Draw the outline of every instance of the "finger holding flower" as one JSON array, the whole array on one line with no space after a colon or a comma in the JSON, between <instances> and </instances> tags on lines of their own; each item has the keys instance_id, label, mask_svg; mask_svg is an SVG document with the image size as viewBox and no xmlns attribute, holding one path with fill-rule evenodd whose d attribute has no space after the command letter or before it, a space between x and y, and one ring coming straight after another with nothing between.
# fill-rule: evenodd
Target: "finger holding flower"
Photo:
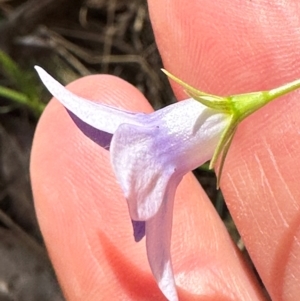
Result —
<instances>
[{"instance_id":1,"label":"finger holding flower","mask_svg":"<svg viewBox=\"0 0 300 301\"><path fill-rule=\"evenodd\" d=\"M176 6L182 4L180 1L172 2L171 6L165 6L160 8L158 11L158 7L161 3L149 2L152 13L153 22L156 27L157 40L161 48L161 54L162 54L166 67L176 74L179 74L186 81L193 84L193 86L201 86L209 85L209 89L206 90L216 90L220 95L228 94L228 92L240 90L244 92L253 90L252 88L250 90L248 85L251 85L252 80L245 82L239 80L241 78L242 79L244 74L248 74L248 77L252 79L253 77L249 76L249 72L256 76L255 80L258 81L258 85L253 85L259 87L261 82L264 82L261 80L265 78L264 72L259 72L260 77L257 77L257 71L254 70L261 70L259 68L265 68L266 71L266 66L264 66L262 64L251 64L251 58L254 57L259 60L261 54L266 58L276 57L273 54L276 53L276 49L280 50L280 47L271 49L271 46L268 46L273 44L267 44L267 37L263 35L256 39L264 40L263 47L260 47L259 52L255 53L255 51L253 52L253 48L249 49L245 47L245 50L239 46L239 49L234 48L238 45L238 39L234 40L234 43L230 44L230 37L228 35L219 33L219 40L215 40L213 51L207 51L202 53L204 55L205 60L203 61L203 55L199 61L199 56L183 55L185 51L191 51L198 55L196 49L200 49L195 46L199 41L205 41L205 36L203 36L203 31L201 31L201 28L205 28L207 24L215 24L221 21L222 18L216 18L207 23L210 14L208 12L211 9L211 12L219 12L223 10L220 10L213 9L213 4L207 4L205 12L201 18L193 19L193 22L186 22L186 18L182 18L180 16L191 15L196 11L201 12L201 9L198 6L201 4L201 1L197 2L192 2L180 9L180 16L176 14L179 14L179 10L175 8ZM248 177L248 175L255 174L255 170L252 169L251 173L244 173L242 177L239 173L238 178L240 181L232 181L231 177L230 185L228 185L228 169L231 175L237 175L235 171L237 170L241 170L245 164L246 161L244 158L240 163L238 159L235 160L239 165L238 168L227 169L232 165L232 153L234 154L237 151L236 141L239 141L241 139L242 131L240 133L238 130L235 141L229 153L229 160L226 161L226 166L224 171L221 186L225 188L225 196L226 196L226 191L228 191L233 195L236 194L238 191L240 195L244 193L243 191L239 192L242 189L240 183L246 183L243 181L243 177ZM199 248L197 249L198 246L194 248L198 250L197 253L197 260L200 260L201 258L206 258L209 248L205 250L200 248L200 244L207 242L208 245L212 245L214 243L212 242L209 244L209 237L206 237L205 233L201 233L201 241L196 238L196 235L192 236L194 238L186 244L185 251L181 253L183 258L183 254L189 254L188 247L190 244L196 243L198 241ZM156 266L158 266L158 270L152 264L152 269L159 283L164 279L166 279L162 271L170 271L170 265L168 265L169 256L168 252L162 255L168 255L165 257L159 257L164 259L162 265L158 265L155 263ZM248 236L248 240L250 236L250 243L248 245L254 247L253 255L255 259L255 250L259 250L258 246L257 249L255 249L255 244L252 244L250 230L255 230L252 226L249 227L249 223L251 225L251 219L241 219L240 223L243 235L243 228L246 234L246 241ZM164 31L171 26L173 26L172 30L166 30L173 34L168 36L168 39L161 39L163 35L162 32L159 30L159 27L164 22L166 14L163 13L165 8L168 8L168 16L179 22L168 23L161 27ZM163 198L159 198L160 201L153 204L148 209L155 214L153 216L159 216L160 208L165 208L162 204L172 204L172 202L163 202ZM166 288L163 286L162 289L168 295L169 294L171 295L170 299L173 298L174 301L176 297L174 289L172 289L173 283L169 280L172 279L172 274L167 274L168 283L172 285ZM138 213L137 208L142 208L141 204L143 205L142 202L139 203L131 200L130 202L130 193L129 192L127 198L129 200L129 205L135 204L130 211L132 214ZM167 234L167 237L164 237L164 234L169 232L161 232L157 228L156 231L153 231L151 233L157 233L156 237L161 237L164 244L169 239ZM227 52L232 50L234 54L234 50L242 56L242 60L240 60L243 64L237 66L239 61L235 56L230 56L230 53ZM205 210L197 211L198 214L193 213L195 218L199 219L199 216L207 215L210 210L208 207ZM177 279L176 282L180 284L183 282L187 283L189 280L188 279L192 279L192 273L188 273L187 277ZM214 259L221 258L226 252L225 250L226 248L223 246L222 252L218 253L217 248L214 254ZM238 210L236 208L244 208L245 204L244 202L237 206L234 206L232 212L238 217ZM222 38L226 37L227 41L232 47L226 48L227 50L222 52L222 49L224 50L224 41L222 42ZM273 82L266 83L269 80L268 76L263 86L265 88L277 86ZM235 22L231 22L224 23L222 26L221 25L216 28L227 29ZM147 136L145 131L142 131L143 137L145 141L151 141L148 138L153 136L149 131ZM214 53L218 53L218 60L220 60L220 64L217 64L214 56L211 60L209 56L213 55ZM116 147L118 145L124 146L124 141L121 140L122 137L119 137L119 139L116 139ZM253 195L255 196L256 191L249 189L248 191L251 191L251 193L246 199L252 199L253 202ZM196 28L200 29L200 31L197 32L188 29L188 26L193 26L195 28L195 22L196 19ZM176 184L176 181L170 181L172 179L171 172L165 182ZM250 15L253 12L253 16L256 16L255 9L252 10L248 8L246 15ZM241 148L240 151L244 156L248 155L250 159L252 154L247 154L247 148L246 151ZM122 179L119 179L119 182L121 182L126 195L126 183ZM192 31L193 32L193 39L188 41L186 39ZM265 6L260 7L260 13L264 9L271 11L269 7ZM249 61L243 57L244 54L251 53L252 56L249 56ZM180 57L191 57L187 62L183 62ZM229 206L230 204L234 204L234 198L228 197ZM262 220L263 215L258 212L257 215L260 216L260 221L258 220L257 224L259 225ZM176 44L179 41L186 44L186 47L180 47L181 46ZM226 69L226 72L222 71L222 65L225 68L227 64L231 67L229 69ZM176 64L176 70L173 67L169 67L174 61L179 62ZM284 82L281 77L278 77L276 83L277 84ZM242 129L247 129L248 121L245 121L245 125L242 124ZM251 133L253 133L253 128L248 130L247 135L247 139ZM250 34L250 43L246 44L251 46L251 36L253 38L256 32ZM217 238L215 244L221 244L221 240L220 236L218 239ZM192 219L192 221L187 221L188 224L193 223L195 224L197 223L195 219ZM182 237L179 230L175 232L177 237ZM251 168L257 168L255 162L252 161ZM266 227L265 231L271 233L271 227ZM214 227L217 223L215 218L213 223L209 226ZM214 30L210 30L206 32L208 36L209 34L213 34ZM172 57L173 62L168 60L171 56L168 54L173 53L174 55ZM181 35L179 40L176 35L184 32L185 35ZM231 287L232 291L236 291L230 283L232 283L229 281L229 287ZM263 125L265 120L260 119L260 122L258 124ZM251 26L259 26L257 28L260 28L261 24L257 25L255 22ZM152 223L152 227L150 227L155 230L155 226L153 224L158 224L157 221L155 223ZM259 178L252 179L252 183L255 183ZM257 114L250 120L255 120L259 114ZM244 298L246 301L248 297L244 295L239 298ZM227 32L235 32L235 27ZM194 85L198 81L198 84L201 78L201 85ZM171 218L169 217L166 219L169 225ZM168 250L168 244L165 245L164 250ZM265 202L263 205L265 207L267 204L270 204L270 202ZM151 218L145 222L151 224ZM234 264L231 264L231 270L234 270ZM178 241L177 246L181 246L181 241ZM245 279L242 281L245 286L247 282ZM286 120L296 122L293 118ZM156 6L156 13L153 13L153 9ZM289 79L296 78L295 76L289 76ZM218 74L218 81L216 80L215 74ZM168 208L167 212L171 212L172 208ZM226 60L221 56L226 54ZM176 262L178 267L178 263L179 261L177 256ZM265 279L268 284L268 274ZM249 300L254 300L253 294ZM215 67L212 68L210 64L215 64ZM193 205L194 211L197 206L195 204ZM207 72L203 72L205 68L208 68ZM172 196L172 193L168 190L169 193L167 194ZM201 153L195 155L195 157L200 156ZM232 192L232 187L234 187L236 190ZM168 229L168 226L164 225L165 229ZM150 251L151 248L148 243L148 248ZM259 267L259 259L256 261ZM202 272L201 275L206 275L205 272ZM272 278L269 287L272 286ZM219 110L217 114L222 115ZM204 266L200 264L197 265L199 267ZM180 30L175 29L176 25ZM239 49L242 49L242 52L239 53ZM260 131L260 138L263 131ZM229 146L230 143L222 146ZM242 210L243 213L245 209L247 213L247 208ZM263 260L260 260L263 267ZM214 35L214 38L218 36L218 34ZM137 183L136 187L139 187L139 183ZM248 222L248 232L246 225ZM151 265L151 255L149 260ZM138 167L132 166L136 168L131 170L135 170ZM234 4L228 7L234 7ZM223 61L226 61L227 63L223 64ZM213 79L208 76L214 76ZM178 216L178 210L175 210ZM250 293L251 290L245 290ZM196 64L199 68L195 68ZM206 122L202 120L204 125ZM126 148L124 147L125 153L126 153ZM257 294L256 298L260 298ZM291 137L288 134L286 137ZM125 178L128 179L128 174ZM247 191L244 186L244 191ZM205 283L199 280L200 283ZM143 204L150 204L147 202ZM158 219L163 220L162 217ZM123 130L129 130L128 128ZM141 132L135 132L137 134ZM231 139L227 140L231 142ZM227 150L223 148L223 151ZM248 208L251 208L252 204ZM135 216L135 219L139 215ZM152 254L156 253L152 251ZM235 254L233 250L232 254ZM213 151L211 152L212 157ZM181 207L183 210L184 206ZM147 237L151 236L148 234ZM203 251L199 252L200 249ZM232 87L232 85L237 85ZM115 148L120 150L120 148ZM121 174L117 172L116 174ZM128 183L133 183L130 181ZM176 220L176 215L175 215L175 220ZM157 254L161 256L162 254ZM216 283L213 281L211 283ZM226 16L226 13L223 14ZM241 16L242 19L244 16ZM247 49L250 50L247 52ZM201 76L198 73L201 73ZM221 135L221 132L218 133ZM198 160L199 163L201 160ZM258 163L261 162L258 160ZM145 181L142 181L143 184ZM188 206L188 203L185 204ZM189 231L190 234L192 231ZM155 251L157 248L154 248ZM219 269L220 272L222 269ZM275 72L273 74L277 74ZM125 135L125 137L129 137ZM229 134L229 138L231 138ZM122 142L119 144L118 142ZM215 148L217 144L215 144ZM174 166L170 165L175 168ZM198 9L195 8L198 7ZM179 57L176 56L179 55ZM207 67L210 66L210 68ZM211 72L213 70L214 72ZM267 127L264 128L267 129ZM221 150L221 148L218 149ZM119 152L122 153L122 151ZM168 158L168 156L165 157ZM165 168L162 169L165 170ZM258 170L261 170L260 168ZM164 186L167 187L167 185ZM144 210L141 211L144 212Z\"/></svg>"},{"instance_id":2,"label":"finger holding flower","mask_svg":"<svg viewBox=\"0 0 300 301\"><path fill-rule=\"evenodd\" d=\"M124 192L128 205L131 218L135 227L134 233L146 233L147 252L150 266L161 290L170 301L178 301L174 279L170 253L173 204L176 190L179 183L184 175L210 159L212 167L221 154L220 178L223 164L234 134L239 123L248 116L274 99L300 87L300 79L273 90L222 97L204 93L188 85L166 71L167 75L185 87L192 99L182 101L150 114L128 112L80 98L65 89L42 69L35 67L43 82L52 94L73 114L83 122L79 127L89 137L92 130L94 134L93 140L99 140L103 134L112 134L110 149L112 166ZM141 231L142 226L145 230Z\"/></svg>"}]
</instances>

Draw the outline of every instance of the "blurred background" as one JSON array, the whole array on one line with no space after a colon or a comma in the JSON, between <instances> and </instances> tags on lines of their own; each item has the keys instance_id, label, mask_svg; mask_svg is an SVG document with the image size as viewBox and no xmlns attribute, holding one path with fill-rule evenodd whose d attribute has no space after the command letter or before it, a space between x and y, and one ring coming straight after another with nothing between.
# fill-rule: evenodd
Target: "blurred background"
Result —
<instances>
[{"instance_id":1,"label":"blurred background","mask_svg":"<svg viewBox=\"0 0 300 301\"><path fill-rule=\"evenodd\" d=\"M166 77L160 70L162 63L154 39L148 13L146 0L32 0L0 0L0 301L64 300L52 269L35 216L29 178L29 157L34 131L41 114L51 96L41 84L33 68L34 65L39 65L64 84L86 75L97 73L110 73L125 79L139 89L146 97L156 110L176 101ZM233 224L220 191L216 191L215 174L204 165L196 170L195 174L208 194L232 236L242 251L246 254L243 244Z\"/></svg>"}]
</instances>

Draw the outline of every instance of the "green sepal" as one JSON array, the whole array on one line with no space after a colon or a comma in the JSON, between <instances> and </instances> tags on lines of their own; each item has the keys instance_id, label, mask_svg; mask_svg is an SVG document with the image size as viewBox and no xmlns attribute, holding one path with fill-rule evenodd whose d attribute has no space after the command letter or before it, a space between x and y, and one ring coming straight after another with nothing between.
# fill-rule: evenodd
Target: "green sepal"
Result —
<instances>
[{"instance_id":1,"label":"green sepal","mask_svg":"<svg viewBox=\"0 0 300 301\"><path fill-rule=\"evenodd\" d=\"M300 88L300 79L268 91L262 91L221 97L203 92L189 85L167 71L163 69L162 70L165 74L183 87L188 95L206 106L210 108L228 115L230 119L228 124L221 135L221 136L209 165L210 170L214 168L217 161L220 159L217 180L217 188L219 188L222 173L225 160L235 133L240 122L253 113L275 99L299 88Z\"/></svg>"},{"instance_id":2,"label":"green sepal","mask_svg":"<svg viewBox=\"0 0 300 301\"><path fill-rule=\"evenodd\" d=\"M198 101L204 105L210 108L218 111L230 113L231 109L228 105L228 101L223 97L218 96L206 93L199 90L186 83L164 69L161 69L167 76L176 82L184 88L186 93L192 98Z\"/></svg>"}]
</instances>

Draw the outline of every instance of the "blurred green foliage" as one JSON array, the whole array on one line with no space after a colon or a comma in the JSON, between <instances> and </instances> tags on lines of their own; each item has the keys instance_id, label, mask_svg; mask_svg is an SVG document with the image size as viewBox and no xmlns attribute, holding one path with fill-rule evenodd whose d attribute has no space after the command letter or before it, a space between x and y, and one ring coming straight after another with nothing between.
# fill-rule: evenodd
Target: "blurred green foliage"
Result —
<instances>
[{"instance_id":1,"label":"blurred green foliage","mask_svg":"<svg viewBox=\"0 0 300 301\"><path fill-rule=\"evenodd\" d=\"M34 73L34 71L24 70L10 57L4 52L0 50L0 66L1 72L5 79L6 85L0 85L0 96L4 97L18 104L23 105L30 109L35 116L39 117L46 105L41 101L41 84L37 82L37 78Z\"/></svg>"}]
</instances>

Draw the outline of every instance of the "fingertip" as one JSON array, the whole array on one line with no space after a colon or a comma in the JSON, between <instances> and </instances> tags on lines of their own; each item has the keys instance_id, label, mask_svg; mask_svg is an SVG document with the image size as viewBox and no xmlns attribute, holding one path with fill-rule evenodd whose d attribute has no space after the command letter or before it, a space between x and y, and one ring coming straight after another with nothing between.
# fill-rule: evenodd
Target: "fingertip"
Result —
<instances>
[{"instance_id":1,"label":"fingertip","mask_svg":"<svg viewBox=\"0 0 300 301\"><path fill-rule=\"evenodd\" d=\"M221 6L219 1L195 0L190 1L176 0L155 1L149 0L149 8L157 42L165 67L186 82L206 92L221 95L229 95L254 91L267 90L299 77L300 63L298 56L300 48L298 3L284 0L284 4L265 1L223 1ZM296 239L294 222L299 214L299 191L296 176L299 169L298 120L299 112L297 104L291 105L290 100L298 98L294 94L272 103L243 122L240 126L226 160L222 184L226 200L253 257L265 284L275 299L291 292L289 297L293 299L299 291L299 286L282 283L287 272L284 267L283 261L294 255L293 251L287 252L285 243L287 239ZM173 84L179 98L185 97L181 88ZM299 269L291 274L298 276ZM278 266L282 267L278 274Z\"/></svg>"},{"instance_id":2,"label":"fingertip","mask_svg":"<svg viewBox=\"0 0 300 301\"><path fill-rule=\"evenodd\" d=\"M292 281L290 275L293 274L293 279L299 279L300 269L296 265L290 270L290 265L293 261L296 248L295 241L299 239L299 210L294 208L299 208L300 191L296 175L300 167L299 140L294 138L299 136L300 123L299 118L300 105L297 99L299 93L293 93L275 101L259 111L250 119L246 122L241 124L234 140L226 161L226 171L222 180L222 190L228 206L250 255L271 297L275 299L290 295L293 300L299 292L299 285Z\"/></svg>"},{"instance_id":3,"label":"fingertip","mask_svg":"<svg viewBox=\"0 0 300 301\"><path fill-rule=\"evenodd\" d=\"M135 243L133 238L131 224L125 199L112 171L108 152L89 140L78 130L65 110L55 99L49 104L40 121L35 136L31 161L31 174L34 197L39 221L47 247L68 300L98 300L99 294L108 300L117 293L120 300L132 295L133 283L137 290L144 291L144 287L151 285L151 289L145 290L145 294L152 294L154 301L161 296L151 275L145 252L145 242ZM239 266L234 248L214 210L193 177L189 174L181 184L175 203L173 254L177 272L176 280L180 286L190 292L185 294L181 288L180 292L188 301L192 298L201 299L203 295L213 296L209 288L213 282L218 290L217 295L226 298L233 293L229 290L224 291L221 281L216 281L216 275L211 267L218 266L218 271L228 271L221 258L229 257L232 267L232 278L237 272L241 280L240 285L256 300L260 299L256 288L252 286L250 276L245 272L247 268ZM107 103L135 111L152 111L150 106L140 92L124 81L110 76L91 76L79 80L67 86L70 90L80 96L93 100ZM131 275L140 281L126 281L128 270L132 270ZM208 285L197 286L199 279ZM186 191L190 195L186 204ZM137 294L143 298L148 298L142 294Z\"/></svg>"},{"instance_id":4,"label":"fingertip","mask_svg":"<svg viewBox=\"0 0 300 301\"><path fill-rule=\"evenodd\" d=\"M156 1L148 0L151 20L156 40L165 68L189 84L208 93L223 95L229 95L270 88L283 83L299 76L300 63L297 58L300 48L300 40L298 32L299 22L293 2L288 0L286 5L274 5L267 1L257 2L249 1L241 3L237 0L227 0L220 5L219 1L195 0L187 2L183 0L172 0ZM172 83L178 98L187 97L179 86ZM283 14L290 18L282 18ZM293 44L292 49L288 46ZM291 23L291 19L296 21Z\"/></svg>"},{"instance_id":5,"label":"fingertip","mask_svg":"<svg viewBox=\"0 0 300 301\"><path fill-rule=\"evenodd\" d=\"M131 268L137 270L137 274L146 272L149 282L153 281L147 266L144 243L135 244L133 237L132 230L126 202L111 169L109 153L85 137L75 125L66 111L60 103L53 98L43 113L36 130L31 157L31 177L35 206L40 226L51 258L65 293L69 300L98 300L99 294L108 300L113 296L119 283L112 266L120 264L113 255L109 262L102 247L107 242L98 235L99 231L103 232L113 243L115 248L123 254ZM78 80L68 85L68 89L82 97L134 111L152 111L151 107L139 91L128 83L116 77L105 75L93 75ZM119 298L128 298L128 291L119 288Z\"/></svg>"}]
</instances>

